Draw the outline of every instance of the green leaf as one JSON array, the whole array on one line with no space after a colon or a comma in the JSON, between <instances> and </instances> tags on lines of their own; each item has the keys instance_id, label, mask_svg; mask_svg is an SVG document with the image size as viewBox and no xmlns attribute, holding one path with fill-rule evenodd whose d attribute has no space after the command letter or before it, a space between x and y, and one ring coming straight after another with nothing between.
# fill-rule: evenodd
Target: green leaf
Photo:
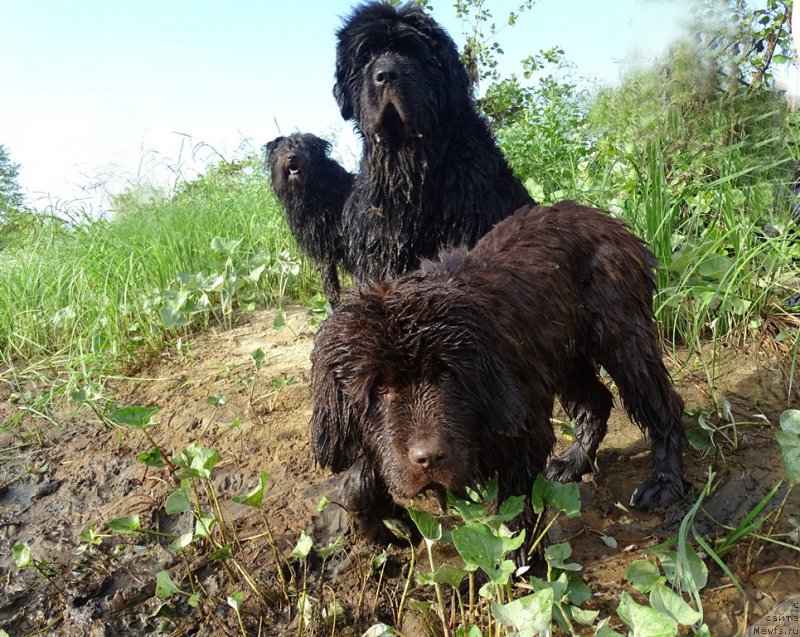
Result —
<instances>
[{"instance_id":1,"label":"green leaf","mask_svg":"<svg viewBox=\"0 0 800 637\"><path fill-rule=\"evenodd\" d=\"M163 468L165 464L160 451L157 447L153 447L148 451L142 452L138 455L138 459L144 463L145 465L157 468Z\"/></svg>"},{"instance_id":2,"label":"green leaf","mask_svg":"<svg viewBox=\"0 0 800 637\"><path fill-rule=\"evenodd\" d=\"M468 573L466 570L458 568L448 563L443 563L435 572L423 572L419 574L419 582L423 584L431 585L435 583L448 585L454 588L458 587L461 582Z\"/></svg>"},{"instance_id":3,"label":"green leaf","mask_svg":"<svg viewBox=\"0 0 800 637\"><path fill-rule=\"evenodd\" d=\"M321 512L330 504L330 500L328 500L326 496L322 496L315 507L317 512Z\"/></svg>"},{"instance_id":4,"label":"green leaf","mask_svg":"<svg viewBox=\"0 0 800 637\"><path fill-rule=\"evenodd\" d=\"M651 590L649 596L651 607L656 610L667 614L678 623L684 625L692 625L702 619L702 614L694 609L680 596L671 589L658 582Z\"/></svg>"},{"instance_id":5,"label":"green leaf","mask_svg":"<svg viewBox=\"0 0 800 637\"><path fill-rule=\"evenodd\" d=\"M141 531L140 517L138 514L130 517L123 517L114 519L109 522L109 527L111 530L121 534L126 534Z\"/></svg>"},{"instance_id":6,"label":"green leaf","mask_svg":"<svg viewBox=\"0 0 800 637\"><path fill-rule=\"evenodd\" d=\"M649 607L640 605L635 602L629 593L623 591L618 611L619 616L632 630L630 637L673 637L677 635L678 625L670 616Z\"/></svg>"},{"instance_id":7,"label":"green leaf","mask_svg":"<svg viewBox=\"0 0 800 637\"><path fill-rule=\"evenodd\" d=\"M470 623L466 623L466 624L459 626L456 631L456 637L483 637L481 630L475 625Z\"/></svg>"},{"instance_id":8,"label":"green leaf","mask_svg":"<svg viewBox=\"0 0 800 637\"><path fill-rule=\"evenodd\" d=\"M646 594L655 586L665 581L656 563L645 559L632 561L627 568L625 574L625 578L633 588L642 593Z\"/></svg>"},{"instance_id":9,"label":"green leaf","mask_svg":"<svg viewBox=\"0 0 800 637\"><path fill-rule=\"evenodd\" d=\"M685 547L686 559L679 559L678 553L674 551L661 552L657 554L661 563L668 581L681 591L689 592L702 590L707 583L708 569L691 544L686 543Z\"/></svg>"},{"instance_id":10,"label":"green leaf","mask_svg":"<svg viewBox=\"0 0 800 637\"><path fill-rule=\"evenodd\" d=\"M32 553L29 547L26 543L18 543L13 546L12 551L14 562L19 569L23 569L29 566L33 563Z\"/></svg>"},{"instance_id":11,"label":"green leaf","mask_svg":"<svg viewBox=\"0 0 800 637\"><path fill-rule=\"evenodd\" d=\"M232 544L228 543L220 547L211 553L210 556L213 560L220 561L226 561L233 558Z\"/></svg>"},{"instance_id":12,"label":"green leaf","mask_svg":"<svg viewBox=\"0 0 800 637\"><path fill-rule=\"evenodd\" d=\"M397 537L405 540L409 542L411 541L412 535L411 531L407 526L405 522L395 518L383 519L384 525Z\"/></svg>"},{"instance_id":13,"label":"green leaf","mask_svg":"<svg viewBox=\"0 0 800 637\"><path fill-rule=\"evenodd\" d=\"M363 633L360 637L394 637L398 634L392 627L382 623L380 623L372 626Z\"/></svg>"},{"instance_id":14,"label":"green leaf","mask_svg":"<svg viewBox=\"0 0 800 637\"><path fill-rule=\"evenodd\" d=\"M174 552L179 552L183 550L191 544L195 536L194 532L190 531L182 534L175 538L169 545L169 549Z\"/></svg>"},{"instance_id":15,"label":"green leaf","mask_svg":"<svg viewBox=\"0 0 800 637\"><path fill-rule=\"evenodd\" d=\"M332 554L336 551L343 549L345 545L344 535L340 535L331 543L325 547L316 547L317 553L324 559L326 559Z\"/></svg>"},{"instance_id":16,"label":"green leaf","mask_svg":"<svg viewBox=\"0 0 800 637\"><path fill-rule=\"evenodd\" d=\"M271 476L268 472L261 471L259 475L259 484L251 491L243 495L233 497L232 500L236 503L260 509L262 508L263 496L265 487Z\"/></svg>"},{"instance_id":17,"label":"green leaf","mask_svg":"<svg viewBox=\"0 0 800 637\"><path fill-rule=\"evenodd\" d=\"M242 592L235 592L227 597L227 604L235 610L238 614L240 611L240 605L243 600L244 596Z\"/></svg>"},{"instance_id":18,"label":"green leaf","mask_svg":"<svg viewBox=\"0 0 800 637\"><path fill-rule=\"evenodd\" d=\"M176 586L168 573L162 570L156 574L156 585L155 594L158 599L165 599L173 594L182 592L177 586Z\"/></svg>"},{"instance_id":19,"label":"green leaf","mask_svg":"<svg viewBox=\"0 0 800 637\"><path fill-rule=\"evenodd\" d=\"M595 637L625 637L621 634L608 627L608 624L611 618L605 618L598 624L596 628Z\"/></svg>"},{"instance_id":20,"label":"green leaf","mask_svg":"<svg viewBox=\"0 0 800 637\"><path fill-rule=\"evenodd\" d=\"M781 414L780 423L782 430L775 432L775 437L779 444L784 462L790 487L793 487L800 483L800 410L786 410Z\"/></svg>"},{"instance_id":21,"label":"green leaf","mask_svg":"<svg viewBox=\"0 0 800 637\"><path fill-rule=\"evenodd\" d=\"M216 408L219 408L225 405L229 402L227 397L222 394L215 394L207 397L206 402Z\"/></svg>"},{"instance_id":22,"label":"green leaf","mask_svg":"<svg viewBox=\"0 0 800 637\"><path fill-rule=\"evenodd\" d=\"M545 589L505 604L492 604L491 611L494 618L504 626L516 628L520 637L532 637L542 634L549 634L552 617L553 606L554 602L552 589Z\"/></svg>"},{"instance_id":23,"label":"green leaf","mask_svg":"<svg viewBox=\"0 0 800 637\"><path fill-rule=\"evenodd\" d=\"M94 524L90 522L81 532L78 537L79 541L83 543L95 545L100 545L102 542L102 536L96 533Z\"/></svg>"},{"instance_id":24,"label":"green leaf","mask_svg":"<svg viewBox=\"0 0 800 637\"><path fill-rule=\"evenodd\" d=\"M728 272L731 268L733 264L733 260L728 256L716 254L718 255L711 255L705 259L698 265L697 270L698 274L705 279L717 281L721 280Z\"/></svg>"},{"instance_id":25,"label":"green leaf","mask_svg":"<svg viewBox=\"0 0 800 637\"><path fill-rule=\"evenodd\" d=\"M137 406L128 406L113 410L109 413L108 418L119 426L131 427L141 429L153 427L159 424L159 421L152 417L161 410L160 409Z\"/></svg>"},{"instance_id":26,"label":"green leaf","mask_svg":"<svg viewBox=\"0 0 800 637\"><path fill-rule=\"evenodd\" d=\"M313 546L313 539L303 531L301 531L298 541L290 556L297 559L306 560Z\"/></svg>"},{"instance_id":27,"label":"green leaf","mask_svg":"<svg viewBox=\"0 0 800 637\"><path fill-rule=\"evenodd\" d=\"M425 511L414 509L409 509L408 512L411 518L428 544L432 544L442 538L442 526L435 517Z\"/></svg>"},{"instance_id":28,"label":"green leaf","mask_svg":"<svg viewBox=\"0 0 800 637\"><path fill-rule=\"evenodd\" d=\"M194 592L187 600L187 604L193 608L195 608L199 605L200 597L200 593L198 592Z\"/></svg>"},{"instance_id":29,"label":"green leaf","mask_svg":"<svg viewBox=\"0 0 800 637\"><path fill-rule=\"evenodd\" d=\"M286 313L283 309L277 312L272 324L273 329L278 330L283 329L286 325Z\"/></svg>"},{"instance_id":30,"label":"green leaf","mask_svg":"<svg viewBox=\"0 0 800 637\"><path fill-rule=\"evenodd\" d=\"M257 348L257 349L250 353L253 360L256 370L260 369L266 361L266 355L261 348Z\"/></svg>"},{"instance_id":31,"label":"green leaf","mask_svg":"<svg viewBox=\"0 0 800 637\"><path fill-rule=\"evenodd\" d=\"M172 515L176 513L192 511L192 507L188 495L188 489L185 487L180 487L171 493L168 497L165 503L165 510L168 515Z\"/></svg>"},{"instance_id":32,"label":"green leaf","mask_svg":"<svg viewBox=\"0 0 800 637\"><path fill-rule=\"evenodd\" d=\"M201 538L210 539L210 534L216 523L216 519L212 517L200 515L196 521L195 526L194 537Z\"/></svg>"},{"instance_id":33,"label":"green leaf","mask_svg":"<svg viewBox=\"0 0 800 637\"><path fill-rule=\"evenodd\" d=\"M217 451L205 448L196 443L191 443L176 456L172 457L172 462L182 469L176 473L179 478L198 478L209 479L214 466L221 461L221 457Z\"/></svg>"},{"instance_id":34,"label":"green leaf","mask_svg":"<svg viewBox=\"0 0 800 637\"><path fill-rule=\"evenodd\" d=\"M479 567L494 581L503 575L497 571L497 566L506 554L517 549L523 544L525 536L524 530L516 536L511 538L498 536L492 529L482 524L467 525L469 526L457 527L452 530L452 537L457 550L467 565L473 565Z\"/></svg>"},{"instance_id":35,"label":"green leaf","mask_svg":"<svg viewBox=\"0 0 800 637\"><path fill-rule=\"evenodd\" d=\"M572 548L567 542L548 546L545 550L545 559L550 567L564 571L578 571L582 569L582 565L575 563L566 564L565 560L571 556Z\"/></svg>"},{"instance_id":36,"label":"green leaf","mask_svg":"<svg viewBox=\"0 0 800 637\"><path fill-rule=\"evenodd\" d=\"M539 473L534 483L532 491L531 502L535 513L542 513L547 507L557 511L563 511L569 519L580 516L581 502L578 484L573 482L565 484L549 480Z\"/></svg>"}]
</instances>

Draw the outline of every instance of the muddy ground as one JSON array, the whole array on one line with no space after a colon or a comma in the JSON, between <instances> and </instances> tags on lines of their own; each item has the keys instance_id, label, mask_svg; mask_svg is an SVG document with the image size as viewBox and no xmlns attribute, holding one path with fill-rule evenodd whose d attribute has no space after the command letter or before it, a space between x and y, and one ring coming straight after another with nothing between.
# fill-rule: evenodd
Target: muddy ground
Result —
<instances>
[{"instance_id":1,"label":"muddy ground","mask_svg":"<svg viewBox=\"0 0 800 637\"><path fill-rule=\"evenodd\" d=\"M335 486L335 478L313 466L308 443L310 353L313 341L313 324L305 309L290 310L286 329L272 329L274 312L249 313L235 329L200 333L126 378L111 382L105 392L120 405L158 406L160 425L151 432L159 446L172 455L195 441L222 454L212 479L228 521L228 534L237 562L246 568L261 596L255 595L231 560L213 560L210 548L199 540L180 557L167 549L170 539L138 533L124 535L108 531L109 520L139 514L142 527L174 536L194 528L191 513L166 515L165 500L175 487L168 470L146 467L137 456L151 447L140 430L107 428L87 407L64 407L50 419L29 417L10 426L26 399L7 377L0 390L0 491L0 627L10 635L242 635L242 630L226 596L241 590L243 625L247 635L299 634L295 592L305 582L313 613L335 600L340 605L335 626L317 621L305 634L358 635L377 621L394 622L393 611L401 594L408 549L391 548L385 570L370 576L368 564L379 551L358 542L333 556L323 570L316 559L304 578L302 564L287 559L302 530L309 528L318 500ZM735 526L785 474L773 433L780 413L790 405L784 365L774 350L758 345L748 349L722 349L716 375L717 401L725 396L737 423L738 445L734 445L732 426L715 436L717 451L702 453L688 448L685 465L694 489L686 500L661 516L625 509L634 488L649 472L648 445L619 409L615 409L599 460L600 472L581 484L583 516L555 527L550 541L569 540L594 596L585 605L610 616L624 589L624 570L643 550L675 535L680 519L696 499L711 468L716 474L715 488L698 526L709 538L726 534L721 524ZM710 564L710 579L702 598L712 635L730 636L800 589L797 551L748 538L726 556L726 562L746 590L743 596L718 567ZM678 356L667 359L689 411L716 412L705 369L693 359L683 366ZM256 486L260 470L272 474L264 500L264 513L229 500ZM155 597L155 574L165 569L183 592L163 601ZM26 542L40 567L16 568L11 548ZM427 634L426 622L410 611L403 622L403 635ZM99 544L80 543L78 536L91 522L102 537ZM799 494L792 494L781 519L800 510ZM261 347L267 360L256 374L251 353ZM272 533L286 584L281 583L268 534ZM411 597L431 598L431 590L413 587ZM197 608L187 604L193 585L200 594ZM207 398L222 395L228 402L216 409ZM616 538L615 549L602 542L603 535ZM787 530L779 523L773 534ZM715 415L710 422L726 424Z\"/></svg>"}]
</instances>

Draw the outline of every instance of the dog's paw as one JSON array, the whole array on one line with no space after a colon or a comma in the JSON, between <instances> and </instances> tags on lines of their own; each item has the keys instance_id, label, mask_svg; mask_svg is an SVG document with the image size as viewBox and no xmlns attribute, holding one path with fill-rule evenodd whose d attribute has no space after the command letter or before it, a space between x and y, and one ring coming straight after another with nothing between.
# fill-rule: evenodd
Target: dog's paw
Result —
<instances>
[{"instance_id":1,"label":"dog's paw","mask_svg":"<svg viewBox=\"0 0 800 637\"><path fill-rule=\"evenodd\" d=\"M631 497L630 506L648 511L666 508L678 501L685 495L690 485L679 475L660 474L651 477L644 483L635 489Z\"/></svg>"},{"instance_id":2,"label":"dog's paw","mask_svg":"<svg viewBox=\"0 0 800 637\"><path fill-rule=\"evenodd\" d=\"M545 476L550 480L557 481L563 483L579 481L584 474L592 471L592 467L590 462L580 445L574 443L567 451L560 456L551 459L548 463L545 472Z\"/></svg>"}]
</instances>

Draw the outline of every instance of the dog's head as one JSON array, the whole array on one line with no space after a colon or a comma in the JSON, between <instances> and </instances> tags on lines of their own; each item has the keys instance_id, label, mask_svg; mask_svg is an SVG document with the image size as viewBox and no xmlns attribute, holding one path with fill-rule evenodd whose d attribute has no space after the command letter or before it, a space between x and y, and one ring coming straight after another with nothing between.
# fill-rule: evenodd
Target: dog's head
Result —
<instances>
[{"instance_id":1,"label":"dog's head","mask_svg":"<svg viewBox=\"0 0 800 637\"><path fill-rule=\"evenodd\" d=\"M313 411L311 423L313 451L320 464L342 472L363 453L383 478L392 493L406 498L428 490L461 492L465 486L490 475L492 450L503 444L513 444L513 436L523 430L526 414L523 399L508 368L495 351L495 339L487 333L471 300L438 276L430 274L409 276L359 293L339 306L318 331L312 358Z\"/></svg>"},{"instance_id":2,"label":"dog's head","mask_svg":"<svg viewBox=\"0 0 800 637\"><path fill-rule=\"evenodd\" d=\"M396 8L384 2L370 2L355 9L338 33L334 96L345 119L355 119L362 133L373 143L397 147L426 136L441 126L446 126L469 102L469 81L455 44L446 31L420 8L410 3Z\"/></svg>"},{"instance_id":3,"label":"dog's head","mask_svg":"<svg viewBox=\"0 0 800 637\"><path fill-rule=\"evenodd\" d=\"M279 196L303 188L314 180L314 176L326 162L331 161L327 156L331 146L328 142L312 134L304 133L298 133L287 136L281 136L265 144L265 162L270 172L273 187Z\"/></svg>"}]
</instances>

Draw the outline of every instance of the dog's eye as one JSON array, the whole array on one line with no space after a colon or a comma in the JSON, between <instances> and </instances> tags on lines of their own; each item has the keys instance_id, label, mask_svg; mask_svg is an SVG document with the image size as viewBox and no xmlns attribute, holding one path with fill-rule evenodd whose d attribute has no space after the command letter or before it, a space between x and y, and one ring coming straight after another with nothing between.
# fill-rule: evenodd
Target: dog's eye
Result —
<instances>
[{"instance_id":1,"label":"dog's eye","mask_svg":"<svg viewBox=\"0 0 800 637\"><path fill-rule=\"evenodd\" d=\"M444 367L439 371L439 376L440 380L448 380L454 378L454 373L452 369L448 367Z\"/></svg>"},{"instance_id":2,"label":"dog's eye","mask_svg":"<svg viewBox=\"0 0 800 637\"><path fill-rule=\"evenodd\" d=\"M381 396L379 397L384 397L388 395L390 391L388 384L380 379L375 382L373 389L376 395Z\"/></svg>"}]
</instances>

